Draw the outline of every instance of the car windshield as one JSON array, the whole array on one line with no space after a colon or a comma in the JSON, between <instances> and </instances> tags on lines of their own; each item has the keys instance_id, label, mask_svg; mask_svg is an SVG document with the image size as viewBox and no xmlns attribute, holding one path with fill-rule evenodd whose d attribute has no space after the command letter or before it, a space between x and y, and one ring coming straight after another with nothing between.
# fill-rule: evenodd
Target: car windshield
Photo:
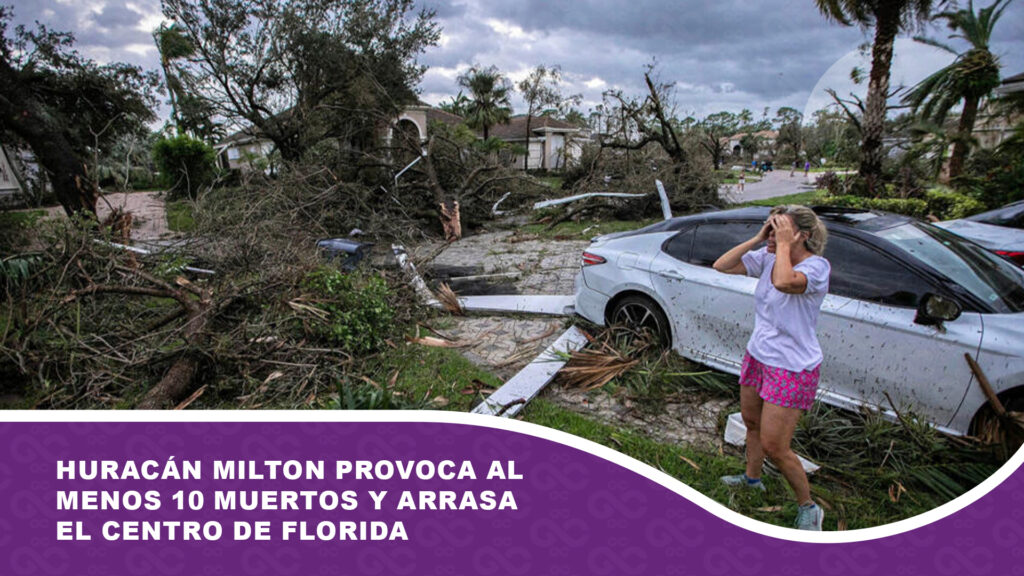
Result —
<instances>
[{"instance_id":1,"label":"car windshield","mask_svg":"<svg viewBox=\"0 0 1024 576\"><path fill-rule=\"evenodd\" d=\"M974 296L987 303L997 312L1003 313L1024 311L1024 271L1003 259L972 243L967 242L953 234L933 226L909 222L898 226L876 231L878 236L891 242L899 248L945 275Z\"/></svg>"}]
</instances>

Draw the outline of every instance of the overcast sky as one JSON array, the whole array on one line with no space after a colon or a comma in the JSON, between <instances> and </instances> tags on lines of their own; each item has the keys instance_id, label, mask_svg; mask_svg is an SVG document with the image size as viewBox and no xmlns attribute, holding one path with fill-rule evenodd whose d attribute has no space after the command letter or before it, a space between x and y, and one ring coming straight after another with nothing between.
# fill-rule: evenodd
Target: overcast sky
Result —
<instances>
[{"instance_id":1,"label":"overcast sky","mask_svg":"<svg viewBox=\"0 0 1024 576\"><path fill-rule=\"evenodd\" d=\"M457 93L456 77L474 63L493 65L517 81L539 64L560 65L565 77L563 92L584 95L583 112L600 102L602 91L616 87L631 95L642 93L644 65L656 59L662 80L676 83L677 114L700 117L722 110L736 112L748 107L759 118L765 108L788 106L810 113L830 102L823 89L831 87L843 94L867 90L853 85L848 76L854 65L869 69L868 61L858 54L858 47L868 39L863 30L830 23L819 14L812 0L720 0L702 3L653 0L419 0L421 5L434 9L443 30L441 42L420 59L429 69L421 84L422 100L434 104ZM38 20L58 30L70 30L76 35L79 52L100 62L125 61L156 70L159 64L150 32L162 21L158 0L14 0L16 23L29 23ZM1024 72L1024 2L1016 0L999 20L991 48L1002 60L1004 77ZM945 53L904 38L897 42L892 82L910 86L953 59ZM945 39L948 31L936 28L929 35ZM520 99L513 100L517 113L524 110Z\"/></svg>"}]
</instances>

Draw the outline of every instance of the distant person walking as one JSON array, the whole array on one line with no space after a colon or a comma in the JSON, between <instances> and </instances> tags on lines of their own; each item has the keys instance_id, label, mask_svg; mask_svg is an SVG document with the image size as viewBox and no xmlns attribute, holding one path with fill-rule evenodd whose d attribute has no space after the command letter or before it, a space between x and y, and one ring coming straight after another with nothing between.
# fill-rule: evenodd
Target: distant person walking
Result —
<instances>
[{"instance_id":1,"label":"distant person walking","mask_svg":"<svg viewBox=\"0 0 1024 576\"><path fill-rule=\"evenodd\" d=\"M745 182L745 174L746 170L744 169L745 170L741 171L738 177L738 187L740 192L744 192Z\"/></svg>"},{"instance_id":2,"label":"distant person walking","mask_svg":"<svg viewBox=\"0 0 1024 576\"><path fill-rule=\"evenodd\" d=\"M805 161L804 168L805 178L809 176L810 163L809 160Z\"/></svg>"}]
</instances>

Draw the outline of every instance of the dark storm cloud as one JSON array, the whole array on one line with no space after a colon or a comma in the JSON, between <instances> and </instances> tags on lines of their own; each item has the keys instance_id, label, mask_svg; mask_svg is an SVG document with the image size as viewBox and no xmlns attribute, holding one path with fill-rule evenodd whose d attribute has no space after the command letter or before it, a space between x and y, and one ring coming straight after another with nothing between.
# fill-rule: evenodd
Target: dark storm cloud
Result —
<instances>
[{"instance_id":1,"label":"dark storm cloud","mask_svg":"<svg viewBox=\"0 0 1024 576\"><path fill-rule=\"evenodd\" d=\"M862 30L825 21L810 0L788 0L684 2L661 0L420 0L418 6L433 9L444 32L443 42L420 57L420 62L430 67L420 87L425 99L433 103L457 93L456 76L474 63L493 65L517 79L538 64L561 64L565 80L564 92L585 94L584 110L600 102L603 89L619 88L628 94L642 94L644 66L656 58L662 80L676 83L679 109L702 116L715 111L749 108L759 115L764 106L791 106L802 109L815 85L828 73L828 78L847 78L850 69L833 66L867 39ZM157 60L148 26L155 26L160 13L160 0L16 0L15 22L29 24L38 19L54 29L74 32L80 52L101 62L126 61L156 70ZM1024 72L1024 2L1014 2L1004 14L995 31L992 49L1002 57L1005 76ZM928 35L945 40L948 31L935 29Z\"/></svg>"},{"instance_id":2,"label":"dark storm cloud","mask_svg":"<svg viewBox=\"0 0 1024 576\"><path fill-rule=\"evenodd\" d=\"M510 74L541 64L560 64L574 89L584 91L589 103L597 102L602 88L619 87L634 94L643 91L642 76L644 65L656 58L663 80L677 82L677 92L684 105L704 113L716 108L760 110L764 105L802 107L814 86L836 62L868 39L858 27L845 27L826 20L810 1L797 3L788 0L695 2L586 0L568 1L534 0L463 0L459 2L423 0L437 9L448 42L442 48L432 49L423 60L430 65L451 68L475 62L495 65ZM1024 5L1011 5L997 28L994 48L1009 70L1023 67ZM430 75L423 92L443 92L441 76ZM521 28L522 34L502 35L493 22ZM849 70L831 71L832 76L847 76ZM935 30L935 36L945 37L945 31ZM447 92L457 92L454 83Z\"/></svg>"},{"instance_id":3,"label":"dark storm cloud","mask_svg":"<svg viewBox=\"0 0 1024 576\"><path fill-rule=\"evenodd\" d=\"M114 28L133 27L139 24L143 20L144 15L132 8L113 5L106 5L99 14L93 13L91 16L92 21L98 25L105 28Z\"/></svg>"}]
</instances>

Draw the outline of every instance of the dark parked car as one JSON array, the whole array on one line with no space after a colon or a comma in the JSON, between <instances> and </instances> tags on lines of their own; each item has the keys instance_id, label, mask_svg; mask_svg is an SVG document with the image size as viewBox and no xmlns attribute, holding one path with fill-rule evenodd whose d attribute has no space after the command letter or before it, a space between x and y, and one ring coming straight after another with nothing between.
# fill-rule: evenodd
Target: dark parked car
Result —
<instances>
[{"instance_id":1,"label":"dark parked car","mask_svg":"<svg viewBox=\"0 0 1024 576\"><path fill-rule=\"evenodd\" d=\"M967 217L963 219L944 221L935 225L951 231L980 245L1012 261L1018 265L1024 266L1024 201L1018 201L994 210Z\"/></svg>"}]
</instances>

